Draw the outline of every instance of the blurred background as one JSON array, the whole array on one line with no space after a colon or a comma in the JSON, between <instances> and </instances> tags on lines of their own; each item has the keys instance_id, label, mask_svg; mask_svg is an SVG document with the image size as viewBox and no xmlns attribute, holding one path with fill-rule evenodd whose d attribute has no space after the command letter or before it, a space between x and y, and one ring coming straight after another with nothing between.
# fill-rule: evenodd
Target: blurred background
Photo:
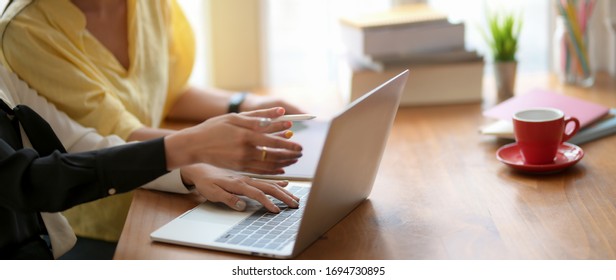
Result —
<instances>
[{"instance_id":1,"label":"blurred background","mask_svg":"<svg viewBox=\"0 0 616 280\"><path fill-rule=\"evenodd\" d=\"M521 74L552 71L552 45L556 13L556 0L522 0L518 1L486 0L312 0L178 0L192 24L197 40L198 56L191 81L200 86L212 86L235 90L250 90L259 88L298 87L336 87L340 82L339 65L346 55L340 32L340 18L387 10L397 6L412 3L426 3L438 11L446 13L452 22L462 22L466 24L465 47L485 56L487 49L478 29L486 27L486 11L491 10L511 11L522 15L523 24L517 57L519 62L518 70ZM591 23L591 64L595 71L608 71L612 76L616 75L616 43L614 27L616 22L616 1L598 0ZM490 65L486 62L485 73L490 74ZM0 0L2 8L8 0Z\"/></svg>"},{"instance_id":2,"label":"blurred background","mask_svg":"<svg viewBox=\"0 0 616 280\"><path fill-rule=\"evenodd\" d=\"M400 0L213 0L206 1L179 0L192 23L198 38L200 55L193 77L193 83L233 89L334 85L340 83L338 65L346 53L340 35L340 18L386 10L398 5L421 2L426 2L435 9L449 15L451 21L457 21L466 23L465 48L485 55L487 48L478 30L486 26L486 10L501 10L510 11L522 14L523 22L518 55L519 73L528 73L552 71L551 57L555 18L557 14L555 0L526 0L516 1L494 0L467 0L463 1L449 0L406 1ZM616 64L613 22L616 22L616 2L599 0L595 8L591 24L591 59L594 70L607 71L614 75ZM238 62L232 56L247 56ZM489 75L490 65L486 64L485 73Z\"/></svg>"}]
</instances>

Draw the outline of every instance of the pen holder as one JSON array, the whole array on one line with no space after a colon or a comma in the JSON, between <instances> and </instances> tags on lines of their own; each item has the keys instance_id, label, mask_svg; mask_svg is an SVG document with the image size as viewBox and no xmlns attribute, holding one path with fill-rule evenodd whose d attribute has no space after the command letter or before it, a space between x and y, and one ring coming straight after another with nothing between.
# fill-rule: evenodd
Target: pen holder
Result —
<instances>
[{"instance_id":1,"label":"pen holder","mask_svg":"<svg viewBox=\"0 0 616 280\"><path fill-rule=\"evenodd\" d=\"M557 4L561 15L556 18L555 32L554 36L553 49L556 72L562 82L585 87L591 87L594 83L594 75L590 61L589 48L590 38L588 30L588 26L590 19L590 8L581 9L581 14L577 9Z\"/></svg>"}]
</instances>

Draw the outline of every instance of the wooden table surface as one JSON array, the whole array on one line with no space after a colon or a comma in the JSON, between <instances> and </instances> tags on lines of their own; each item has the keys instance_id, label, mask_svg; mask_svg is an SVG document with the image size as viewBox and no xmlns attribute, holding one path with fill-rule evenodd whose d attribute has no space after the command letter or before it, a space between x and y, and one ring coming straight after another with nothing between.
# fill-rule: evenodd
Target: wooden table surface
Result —
<instances>
[{"instance_id":1,"label":"wooden table surface","mask_svg":"<svg viewBox=\"0 0 616 280\"><path fill-rule=\"evenodd\" d=\"M493 104L492 93L493 83L485 82L485 101L480 104L401 108L396 118L372 193L366 201L298 256L297 259L616 259L616 136L611 136L581 145L586 155L578 164L560 173L547 175L531 175L517 172L500 163L495 156L496 149L509 142L478 134L478 127L490 122L481 115L482 111ZM202 201L197 195L181 195L145 190L137 190L115 255L116 259L250 259L254 257L153 242L148 238L151 232ZM546 88L616 108L616 81L604 74L599 74L594 87L587 89L565 86L549 75L526 75L518 77L517 92L523 93L533 87Z\"/></svg>"}]
</instances>

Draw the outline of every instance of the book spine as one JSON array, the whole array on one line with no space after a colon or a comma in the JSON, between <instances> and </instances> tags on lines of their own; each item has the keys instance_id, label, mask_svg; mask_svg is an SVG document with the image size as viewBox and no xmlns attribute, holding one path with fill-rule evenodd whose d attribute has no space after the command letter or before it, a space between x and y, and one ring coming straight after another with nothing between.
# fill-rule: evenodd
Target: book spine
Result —
<instances>
[{"instance_id":1,"label":"book spine","mask_svg":"<svg viewBox=\"0 0 616 280\"><path fill-rule=\"evenodd\" d=\"M373 88L404 70L409 68L411 72L401 100L401 106L411 106L469 103L482 101L483 61L472 61L474 62L454 63L423 66L408 65L383 69L383 71L365 70L349 70L346 75L349 80L349 87L342 90L343 97L350 102L358 98Z\"/></svg>"}]
</instances>

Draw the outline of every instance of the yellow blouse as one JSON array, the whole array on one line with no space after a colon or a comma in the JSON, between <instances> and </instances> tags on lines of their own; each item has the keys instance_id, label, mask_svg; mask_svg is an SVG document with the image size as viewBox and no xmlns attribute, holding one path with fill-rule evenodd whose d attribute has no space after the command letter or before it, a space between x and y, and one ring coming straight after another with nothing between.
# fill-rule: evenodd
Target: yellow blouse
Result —
<instances>
[{"instance_id":1,"label":"yellow blouse","mask_svg":"<svg viewBox=\"0 0 616 280\"><path fill-rule=\"evenodd\" d=\"M15 0L0 19L0 58L3 64L16 73L34 89L83 126L95 128L102 135L115 134L125 139L136 129L143 126L158 127L170 106L184 90L192 69L194 58L194 37L188 22L175 0L127 0L130 67L126 70L115 58L86 28L86 19L82 12L68 0ZM118 240L127 215L133 193L127 193L80 205L64 212L77 235L111 241Z\"/></svg>"},{"instance_id":2,"label":"yellow blouse","mask_svg":"<svg viewBox=\"0 0 616 280\"><path fill-rule=\"evenodd\" d=\"M0 26L2 37L1 53L3 62L33 88L82 125L95 128L103 135L115 134L125 139L135 130L142 126L158 127L166 112L184 89L192 69L194 58L194 38L191 28L175 0L142 1L128 0L128 35L130 67L126 69L120 64L111 52L86 30L86 19L82 12L68 0L19 0L13 3L3 17Z\"/></svg>"}]
</instances>

